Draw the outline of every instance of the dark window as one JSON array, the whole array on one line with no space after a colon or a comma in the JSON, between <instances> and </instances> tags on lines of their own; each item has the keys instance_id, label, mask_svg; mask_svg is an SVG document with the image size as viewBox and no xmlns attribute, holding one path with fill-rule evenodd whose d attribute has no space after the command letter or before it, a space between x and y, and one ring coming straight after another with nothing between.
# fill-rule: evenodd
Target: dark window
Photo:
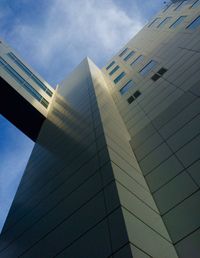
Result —
<instances>
[{"instance_id":1,"label":"dark window","mask_svg":"<svg viewBox=\"0 0 200 258\"><path fill-rule=\"evenodd\" d=\"M112 67L115 63L115 61L113 61L106 67L106 71L107 70Z\"/></svg>"},{"instance_id":2,"label":"dark window","mask_svg":"<svg viewBox=\"0 0 200 258\"><path fill-rule=\"evenodd\" d=\"M163 67L156 72L160 75L162 75L167 72L167 69Z\"/></svg>"},{"instance_id":3,"label":"dark window","mask_svg":"<svg viewBox=\"0 0 200 258\"><path fill-rule=\"evenodd\" d=\"M135 93L127 99L127 102L130 104L141 95L141 93L138 89L136 92L135 90Z\"/></svg>"},{"instance_id":4,"label":"dark window","mask_svg":"<svg viewBox=\"0 0 200 258\"><path fill-rule=\"evenodd\" d=\"M134 97L132 96L130 96L127 100L127 101L130 105L134 100Z\"/></svg>"},{"instance_id":5,"label":"dark window","mask_svg":"<svg viewBox=\"0 0 200 258\"><path fill-rule=\"evenodd\" d=\"M167 72L167 69L163 67L161 68L157 71L158 72L154 74L151 78L153 81L157 81L163 74Z\"/></svg>"},{"instance_id":6,"label":"dark window","mask_svg":"<svg viewBox=\"0 0 200 258\"><path fill-rule=\"evenodd\" d=\"M136 98L138 98L141 94L142 93L138 90L132 95Z\"/></svg>"},{"instance_id":7,"label":"dark window","mask_svg":"<svg viewBox=\"0 0 200 258\"><path fill-rule=\"evenodd\" d=\"M154 81L157 81L161 76L159 74L155 74L150 78Z\"/></svg>"}]
</instances>

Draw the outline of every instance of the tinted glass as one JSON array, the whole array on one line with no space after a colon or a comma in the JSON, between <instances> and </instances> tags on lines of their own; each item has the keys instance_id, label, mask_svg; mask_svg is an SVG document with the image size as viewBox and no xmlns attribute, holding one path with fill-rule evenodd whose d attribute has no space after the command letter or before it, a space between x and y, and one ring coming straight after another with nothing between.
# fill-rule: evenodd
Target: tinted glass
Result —
<instances>
[{"instance_id":1,"label":"tinted glass","mask_svg":"<svg viewBox=\"0 0 200 258\"><path fill-rule=\"evenodd\" d=\"M120 67L117 65L109 74L109 75L113 75Z\"/></svg>"},{"instance_id":2,"label":"tinted glass","mask_svg":"<svg viewBox=\"0 0 200 258\"><path fill-rule=\"evenodd\" d=\"M168 28L175 28L176 27L184 21L187 16L181 16Z\"/></svg>"},{"instance_id":3,"label":"tinted glass","mask_svg":"<svg viewBox=\"0 0 200 258\"><path fill-rule=\"evenodd\" d=\"M191 7L191 8L195 8L199 6L200 6L200 0L196 0L198 1L195 1Z\"/></svg>"},{"instance_id":4,"label":"tinted glass","mask_svg":"<svg viewBox=\"0 0 200 258\"><path fill-rule=\"evenodd\" d=\"M124 72L123 71L120 75L115 78L114 83L116 84L127 74Z\"/></svg>"},{"instance_id":5,"label":"tinted glass","mask_svg":"<svg viewBox=\"0 0 200 258\"><path fill-rule=\"evenodd\" d=\"M120 90L121 95L125 94L128 90L134 86L134 84L132 80L131 80L127 82Z\"/></svg>"},{"instance_id":6,"label":"tinted glass","mask_svg":"<svg viewBox=\"0 0 200 258\"><path fill-rule=\"evenodd\" d=\"M31 95L37 100L46 108L47 108L49 104L34 88L18 74L5 60L0 57L0 63L2 68L16 81Z\"/></svg>"},{"instance_id":7,"label":"tinted glass","mask_svg":"<svg viewBox=\"0 0 200 258\"><path fill-rule=\"evenodd\" d=\"M113 61L106 67L106 71L107 70L112 67L115 63L115 61Z\"/></svg>"},{"instance_id":8,"label":"tinted glass","mask_svg":"<svg viewBox=\"0 0 200 258\"><path fill-rule=\"evenodd\" d=\"M179 3L175 9L173 10L176 11L182 8L186 3L184 0L183 2Z\"/></svg>"},{"instance_id":9,"label":"tinted glass","mask_svg":"<svg viewBox=\"0 0 200 258\"><path fill-rule=\"evenodd\" d=\"M11 52L7 54L8 56L9 57L15 62L20 69L30 77L31 77L31 78L40 88L46 92L46 94L50 96L50 98L53 94L53 92L52 92L37 78L23 63Z\"/></svg>"},{"instance_id":10,"label":"tinted glass","mask_svg":"<svg viewBox=\"0 0 200 258\"><path fill-rule=\"evenodd\" d=\"M130 64L132 67L136 65L141 62L144 58L141 54L140 56L139 56Z\"/></svg>"},{"instance_id":11,"label":"tinted glass","mask_svg":"<svg viewBox=\"0 0 200 258\"><path fill-rule=\"evenodd\" d=\"M136 52L132 51L124 58L124 61L126 61L130 59L135 53Z\"/></svg>"},{"instance_id":12,"label":"tinted glass","mask_svg":"<svg viewBox=\"0 0 200 258\"><path fill-rule=\"evenodd\" d=\"M198 28L200 25L200 16L196 18L193 22L188 25L187 29L193 30L194 29Z\"/></svg>"},{"instance_id":13,"label":"tinted glass","mask_svg":"<svg viewBox=\"0 0 200 258\"><path fill-rule=\"evenodd\" d=\"M147 74L156 66L157 62L153 60L152 60L145 66L144 67L140 72L140 74L144 76L145 75Z\"/></svg>"}]
</instances>

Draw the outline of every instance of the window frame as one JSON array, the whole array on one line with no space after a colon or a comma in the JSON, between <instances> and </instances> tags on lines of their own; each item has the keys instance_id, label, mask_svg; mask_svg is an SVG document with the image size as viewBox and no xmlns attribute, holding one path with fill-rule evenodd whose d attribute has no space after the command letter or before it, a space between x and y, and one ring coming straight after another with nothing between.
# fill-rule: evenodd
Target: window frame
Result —
<instances>
[{"instance_id":1,"label":"window frame","mask_svg":"<svg viewBox=\"0 0 200 258\"><path fill-rule=\"evenodd\" d=\"M128 61L133 55L134 57L134 55L136 52L132 50L127 56L125 56L123 60L126 61Z\"/></svg>"},{"instance_id":2,"label":"window frame","mask_svg":"<svg viewBox=\"0 0 200 258\"><path fill-rule=\"evenodd\" d=\"M106 70L109 70L116 62L113 60L106 68Z\"/></svg>"},{"instance_id":3,"label":"window frame","mask_svg":"<svg viewBox=\"0 0 200 258\"><path fill-rule=\"evenodd\" d=\"M200 0L196 0L190 7L191 9L194 8L198 7L200 4ZM195 4L199 3L198 4L198 5Z\"/></svg>"},{"instance_id":4,"label":"window frame","mask_svg":"<svg viewBox=\"0 0 200 258\"><path fill-rule=\"evenodd\" d=\"M152 26L152 25L156 23L156 21L160 20L161 18L160 17L156 17L155 19L151 21L151 22L148 26L148 28Z\"/></svg>"},{"instance_id":5,"label":"window frame","mask_svg":"<svg viewBox=\"0 0 200 258\"><path fill-rule=\"evenodd\" d=\"M200 15L198 16L191 22L190 23L190 24L185 28L190 30L194 30L198 29L199 26L200 27ZM198 26L194 28L193 29L193 25L191 28L191 24L192 26L198 19L199 23Z\"/></svg>"},{"instance_id":6,"label":"window frame","mask_svg":"<svg viewBox=\"0 0 200 258\"><path fill-rule=\"evenodd\" d=\"M42 89L49 97L52 97L53 93L37 76L33 74L29 68L24 64L23 63L13 52L8 52L7 55L22 71L36 83L38 87Z\"/></svg>"},{"instance_id":7,"label":"window frame","mask_svg":"<svg viewBox=\"0 0 200 258\"><path fill-rule=\"evenodd\" d=\"M182 7L186 4L186 1L184 1L180 2L175 8L174 11L180 10L178 9Z\"/></svg>"},{"instance_id":8,"label":"window frame","mask_svg":"<svg viewBox=\"0 0 200 258\"><path fill-rule=\"evenodd\" d=\"M110 71L109 75L112 76L118 69L119 71L120 66L118 65L117 65Z\"/></svg>"},{"instance_id":9,"label":"window frame","mask_svg":"<svg viewBox=\"0 0 200 258\"><path fill-rule=\"evenodd\" d=\"M138 62L142 62L144 60L144 56L143 55L139 55L130 65L132 67L133 67L138 64ZM142 56L142 60L140 61L140 59Z\"/></svg>"},{"instance_id":10,"label":"window frame","mask_svg":"<svg viewBox=\"0 0 200 258\"><path fill-rule=\"evenodd\" d=\"M182 20L183 22L185 18L187 18L186 14L185 16L183 15L179 17L176 19L177 20L173 22L169 27L170 29L174 29L175 28L182 23Z\"/></svg>"},{"instance_id":11,"label":"window frame","mask_svg":"<svg viewBox=\"0 0 200 258\"><path fill-rule=\"evenodd\" d=\"M140 75L144 77L145 76L152 70L153 70L153 69L158 63L158 62L152 59L153 60L151 60L139 71ZM149 67L149 66L151 67L149 69L145 70L145 69ZM151 66L150 65L152 62L153 64L153 66Z\"/></svg>"},{"instance_id":12,"label":"window frame","mask_svg":"<svg viewBox=\"0 0 200 258\"><path fill-rule=\"evenodd\" d=\"M113 81L116 85L126 74L124 71L120 73Z\"/></svg>"},{"instance_id":13,"label":"window frame","mask_svg":"<svg viewBox=\"0 0 200 258\"><path fill-rule=\"evenodd\" d=\"M128 92L130 88L134 87L135 85L135 83L131 80L129 80L119 91L122 96ZM124 90L126 91L123 91Z\"/></svg>"},{"instance_id":14,"label":"window frame","mask_svg":"<svg viewBox=\"0 0 200 258\"><path fill-rule=\"evenodd\" d=\"M163 28L168 22L169 21L173 18L170 16L167 17L163 19L165 20L162 20L157 26L157 28Z\"/></svg>"},{"instance_id":15,"label":"window frame","mask_svg":"<svg viewBox=\"0 0 200 258\"><path fill-rule=\"evenodd\" d=\"M118 56L121 57L127 52L129 48L128 47L124 49Z\"/></svg>"},{"instance_id":16,"label":"window frame","mask_svg":"<svg viewBox=\"0 0 200 258\"><path fill-rule=\"evenodd\" d=\"M17 82L24 88L26 92L30 94L33 98L39 102L46 108L48 108L49 103L38 91L23 78L18 72L14 70L12 66L10 66L1 56L0 58L0 64L7 73L8 74Z\"/></svg>"}]
</instances>

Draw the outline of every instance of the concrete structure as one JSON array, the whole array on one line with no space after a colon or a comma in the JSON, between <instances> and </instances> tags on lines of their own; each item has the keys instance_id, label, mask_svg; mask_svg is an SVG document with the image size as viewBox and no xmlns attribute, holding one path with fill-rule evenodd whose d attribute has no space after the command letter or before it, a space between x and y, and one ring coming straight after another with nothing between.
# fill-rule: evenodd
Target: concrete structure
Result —
<instances>
[{"instance_id":1,"label":"concrete structure","mask_svg":"<svg viewBox=\"0 0 200 258\"><path fill-rule=\"evenodd\" d=\"M200 19L200 1L188 1L171 4L162 11L148 24L101 70L87 57L71 75L58 86L46 114L29 161L0 238L0 257L39 257L85 257L142 258L151 257L158 258L185 257L198 258L200 251L200 190L199 162L200 154L200 119L199 115L200 107L199 91L200 73L199 43ZM4 77L5 81L12 86L8 78Z\"/></svg>"}]
</instances>

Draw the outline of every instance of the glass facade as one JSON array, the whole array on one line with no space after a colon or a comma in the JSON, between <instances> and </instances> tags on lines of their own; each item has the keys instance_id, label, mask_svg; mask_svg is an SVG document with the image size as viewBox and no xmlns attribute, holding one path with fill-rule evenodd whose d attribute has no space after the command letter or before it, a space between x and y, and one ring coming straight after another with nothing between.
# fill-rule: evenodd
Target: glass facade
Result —
<instances>
[{"instance_id":1,"label":"glass facade","mask_svg":"<svg viewBox=\"0 0 200 258\"><path fill-rule=\"evenodd\" d=\"M131 80L127 82L119 91L121 95L125 94L128 90L134 86L134 84L132 80Z\"/></svg>"},{"instance_id":2,"label":"glass facade","mask_svg":"<svg viewBox=\"0 0 200 258\"><path fill-rule=\"evenodd\" d=\"M123 72L121 74L114 79L114 83L117 84L126 74L127 73Z\"/></svg>"},{"instance_id":3,"label":"glass facade","mask_svg":"<svg viewBox=\"0 0 200 258\"><path fill-rule=\"evenodd\" d=\"M5 60L0 57L0 65L4 70L5 71L13 78L31 95L37 100L46 108L48 107L49 103L49 102L40 95L33 87L18 74Z\"/></svg>"},{"instance_id":4,"label":"glass facade","mask_svg":"<svg viewBox=\"0 0 200 258\"><path fill-rule=\"evenodd\" d=\"M184 21L187 16L181 16L173 23L172 24L169 28L175 28Z\"/></svg>"},{"instance_id":5,"label":"glass facade","mask_svg":"<svg viewBox=\"0 0 200 258\"><path fill-rule=\"evenodd\" d=\"M25 73L43 90L44 90L45 93L51 97L53 94L53 92L48 89L32 72L15 56L12 52L10 52L7 54L9 58L13 60L21 70Z\"/></svg>"},{"instance_id":6,"label":"glass facade","mask_svg":"<svg viewBox=\"0 0 200 258\"><path fill-rule=\"evenodd\" d=\"M143 67L142 70L141 69L139 73L143 76L144 76L150 72L157 64L157 62L153 60L151 60L148 64Z\"/></svg>"}]
</instances>

